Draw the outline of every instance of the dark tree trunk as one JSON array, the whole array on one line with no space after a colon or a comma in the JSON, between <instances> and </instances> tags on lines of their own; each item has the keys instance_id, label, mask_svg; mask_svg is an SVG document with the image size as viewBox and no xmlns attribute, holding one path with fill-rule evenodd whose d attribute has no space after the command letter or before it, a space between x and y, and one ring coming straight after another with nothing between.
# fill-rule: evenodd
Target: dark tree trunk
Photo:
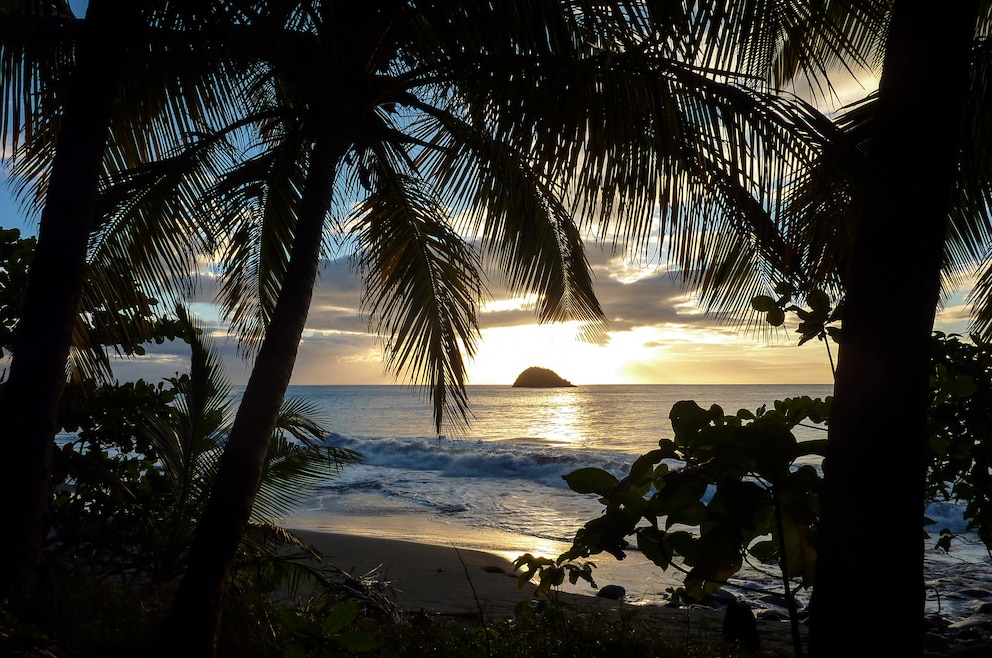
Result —
<instances>
[{"instance_id":1,"label":"dark tree trunk","mask_svg":"<svg viewBox=\"0 0 992 658\"><path fill-rule=\"evenodd\" d=\"M111 112L117 93L116 63L122 57L123 47L119 25L120 11L117 0L90 0L84 30L63 110L57 147L40 226L37 249L30 273L24 309L18 326L6 390L0 409L3 457L0 464L0 597L9 596L9 605L24 617L37 617L45 607L39 581L43 542L47 529L52 453L59 404L65 380L72 328L78 311L89 235L109 128Z\"/></svg>"},{"instance_id":2,"label":"dark tree trunk","mask_svg":"<svg viewBox=\"0 0 992 658\"><path fill-rule=\"evenodd\" d=\"M336 142L325 139L315 145L301 202L288 271L263 342L258 354L220 463L210 499L199 523L190 553L187 570L168 617L160 643L160 654L164 656L205 657L214 656L221 618L221 607L229 572L248 523L268 447L294 366L298 347L306 322L317 272L325 218L330 204L335 170L343 152Z\"/></svg>"},{"instance_id":3,"label":"dark tree trunk","mask_svg":"<svg viewBox=\"0 0 992 658\"><path fill-rule=\"evenodd\" d=\"M810 649L813 656L833 657L850 653L853 641L864 655L914 656L923 653L924 628L923 529L930 336L937 304L950 201L962 135L963 109L977 18L977 1L946 3L896 2L879 93L879 104L868 169L862 188L849 275L827 456L825 460L818 561L811 613Z\"/></svg>"}]
</instances>

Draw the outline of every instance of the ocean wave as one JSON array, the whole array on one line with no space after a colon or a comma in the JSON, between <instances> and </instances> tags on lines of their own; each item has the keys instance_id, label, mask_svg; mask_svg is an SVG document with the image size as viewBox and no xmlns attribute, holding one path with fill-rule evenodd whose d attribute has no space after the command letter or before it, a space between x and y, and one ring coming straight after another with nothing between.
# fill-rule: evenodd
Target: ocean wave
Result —
<instances>
[{"instance_id":1,"label":"ocean wave","mask_svg":"<svg viewBox=\"0 0 992 658\"><path fill-rule=\"evenodd\" d=\"M528 441L476 441L442 440L424 437L348 437L333 433L327 444L356 450L363 455L363 466L391 471L385 482L381 472L364 470L325 485L326 490L372 491L386 494L400 486L416 487L416 482L409 482L402 473L419 473L441 478L460 478L508 480L516 479L561 490L568 488L562 476L581 468L591 467L600 468L620 478L629 472L632 461L628 455L607 450L577 449ZM968 530L962 504L954 502L932 502L927 509L927 516L933 522L925 528L934 535L945 528L956 534L966 534ZM449 510L461 506L449 505Z\"/></svg>"},{"instance_id":2,"label":"ocean wave","mask_svg":"<svg viewBox=\"0 0 992 658\"><path fill-rule=\"evenodd\" d=\"M498 441L458 441L411 437L383 437L361 438L332 435L327 444L356 450L363 455L363 465L411 471L432 471L444 477L461 478L516 478L540 482L548 486L567 487L561 477L580 468L596 467L621 476L629 470L631 462L625 455L603 450L570 450L557 446L545 446Z\"/></svg>"}]
</instances>

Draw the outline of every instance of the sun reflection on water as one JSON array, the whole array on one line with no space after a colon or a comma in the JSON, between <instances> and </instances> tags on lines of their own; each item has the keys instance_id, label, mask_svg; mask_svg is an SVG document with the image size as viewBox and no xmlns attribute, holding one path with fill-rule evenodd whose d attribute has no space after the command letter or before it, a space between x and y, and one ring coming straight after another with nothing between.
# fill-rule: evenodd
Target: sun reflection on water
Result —
<instances>
[{"instance_id":1,"label":"sun reflection on water","mask_svg":"<svg viewBox=\"0 0 992 658\"><path fill-rule=\"evenodd\" d=\"M579 429L584 425L585 415L582 408L577 402L577 394L567 391L558 391L550 401L546 436L552 436L564 442L574 442L579 439L582 433Z\"/></svg>"}]
</instances>

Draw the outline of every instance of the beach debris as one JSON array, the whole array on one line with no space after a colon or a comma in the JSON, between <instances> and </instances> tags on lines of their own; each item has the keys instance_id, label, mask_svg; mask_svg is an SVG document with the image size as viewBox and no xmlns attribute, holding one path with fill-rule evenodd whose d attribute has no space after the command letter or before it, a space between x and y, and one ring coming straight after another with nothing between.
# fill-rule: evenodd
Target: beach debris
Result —
<instances>
[{"instance_id":1,"label":"beach debris","mask_svg":"<svg viewBox=\"0 0 992 658\"><path fill-rule=\"evenodd\" d=\"M606 585L599 589L596 596L600 598L605 598L611 600L623 601L626 595L626 591L624 587L617 585Z\"/></svg>"},{"instance_id":2,"label":"beach debris","mask_svg":"<svg viewBox=\"0 0 992 658\"><path fill-rule=\"evenodd\" d=\"M365 604L368 610L373 611L382 617L394 621L402 619L402 613L391 595L394 591L390 583L383 574L381 564L361 575L355 575L335 565L328 564L323 570L337 576L332 582L335 589L349 599L357 600Z\"/></svg>"},{"instance_id":3,"label":"beach debris","mask_svg":"<svg viewBox=\"0 0 992 658\"><path fill-rule=\"evenodd\" d=\"M760 647L760 639L756 619L751 609L747 604L735 600L728 602L723 622L722 639L729 644L738 644L744 649L749 652L757 651Z\"/></svg>"}]
</instances>

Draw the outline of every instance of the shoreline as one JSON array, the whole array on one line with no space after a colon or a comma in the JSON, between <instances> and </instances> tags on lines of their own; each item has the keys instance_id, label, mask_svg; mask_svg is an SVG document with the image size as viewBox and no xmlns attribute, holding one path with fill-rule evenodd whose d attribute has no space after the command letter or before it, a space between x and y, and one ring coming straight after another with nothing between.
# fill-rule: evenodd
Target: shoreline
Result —
<instances>
[{"instance_id":1,"label":"shoreline","mask_svg":"<svg viewBox=\"0 0 992 658\"><path fill-rule=\"evenodd\" d=\"M332 516L322 512L302 513L282 521L281 525L306 531L421 543L443 548L448 547L478 551L497 556L509 564L526 553L539 557L555 558L570 547L570 543L542 539L493 528L478 528L455 522L446 522L420 514L346 515ZM619 561L608 555L595 556L589 560L595 564L593 575L598 587L609 585L621 585L627 590L627 602L638 607L642 605L658 605L669 599L667 589L681 584L677 576L662 571L637 552L632 550L624 561ZM563 592L593 598L597 591L581 580L576 586L566 582L562 587Z\"/></svg>"},{"instance_id":2,"label":"shoreline","mask_svg":"<svg viewBox=\"0 0 992 658\"><path fill-rule=\"evenodd\" d=\"M387 583L382 593L403 612L439 615L466 623L478 623L481 611L487 622L512 618L519 602L533 600L534 585L517 588L519 572L513 572L512 561L525 553L554 558L568 547L562 543L490 528L480 528L418 514L347 515L333 516L317 510L283 519L281 524L313 545L324 558L323 562L360 577L375 569ZM619 585L627 589L624 602L597 597L596 590L583 582L573 586L566 582L557 595L569 610L603 614L607 620L630 614L659 626L667 635L685 640L721 639L725 605L676 608L664 606L666 582L675 576L663 572L633 550L622 563L609 556L598 556L593 574L598 586ZM987 633L992 633L992 612L984 604L987 590L992 598L992 581L961 570L963 563L955 563L953 571L960 582L941 580L928 584L946 587L935 609L927 612L927 656L957 655L955 651L978 649L978 655L992 655ZM793 655L791 627L780 601L742 597L755 614L762 648L772 655ZM940 604L953 602L959 614L949 616ZM808 640L808 626L799 624L804 650ZM851 600L852 614L859 614L857 598ZM873 604L884 606L884 595Z\"/></svg>"},{"instance_id":3,"label":"shoreline","mask_svg":"<svg viewBox=\"0 0 992 658\"><path fill-rule=\"evenodd\" d=\"M450 542L423 543L415 533L409 538L366 535L354 527L341 531L293 525L291 531L312 545L323 557L320 564L342 570L355 577L376 574L385 584L384 593L403 612L431 614L476 623L482 613L487 623L512 618L517 604L534 600L535 587L530 583L518 588L518 572L514 572L511 561L503 554L473 547L463 547ZM670 635L691 640L720 640L724 611L704 607L674 608L651 604L639 605L597 597L590 587L587 595L560 591L558 600L576 612L601 614L616 617L633 612L648 619ZM757 620L763 649L791 652L792 640L788 621Z\"/></svg>"}]
</instances>

